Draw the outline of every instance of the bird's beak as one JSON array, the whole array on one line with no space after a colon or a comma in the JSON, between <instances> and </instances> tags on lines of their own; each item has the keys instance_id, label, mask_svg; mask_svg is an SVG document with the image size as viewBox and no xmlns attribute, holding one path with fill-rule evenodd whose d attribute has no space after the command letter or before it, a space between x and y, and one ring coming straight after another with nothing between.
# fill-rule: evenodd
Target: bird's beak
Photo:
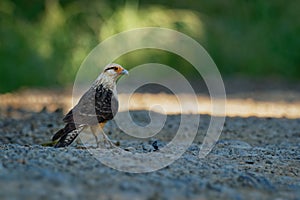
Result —
<instances>
[{"instance_id":1,"label":"bird's beak","mask_svg":"<svg viewBox=\"0 0 300 200\"><path fill-rule=\"evenodd\" d=\"M128 75L129 74L127 70L125 69L123 69L120 74L124 75Z\"/></svg>"}]
</instances>

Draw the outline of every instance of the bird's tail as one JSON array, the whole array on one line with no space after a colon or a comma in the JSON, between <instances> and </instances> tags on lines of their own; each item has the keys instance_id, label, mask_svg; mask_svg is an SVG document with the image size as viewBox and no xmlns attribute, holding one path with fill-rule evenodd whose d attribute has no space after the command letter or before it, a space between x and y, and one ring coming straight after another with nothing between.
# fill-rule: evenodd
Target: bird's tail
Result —
<instances>
[{"instance_id":1,"label":"bird's tail","mask_svg":"<svg viewBox=\"0 0 300 200\"><path fill-rule=\"evenodd\" d=\"M84 128L84 125L81 125L76 127L75 124L71 123L70 123L65 126L65 127L61 129L53 136L52 140L53 142L57 141L57 142L54 147L56 148L63 147L70 145L76 138L79 134Z\"/></svg>"}]
</instances>

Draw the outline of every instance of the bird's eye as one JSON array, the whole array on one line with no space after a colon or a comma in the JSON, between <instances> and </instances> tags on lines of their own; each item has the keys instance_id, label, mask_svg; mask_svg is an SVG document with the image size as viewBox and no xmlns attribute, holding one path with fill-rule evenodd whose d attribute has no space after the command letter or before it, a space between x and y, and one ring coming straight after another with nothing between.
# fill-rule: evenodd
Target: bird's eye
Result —
<instances>
[{"instance_id":1,"label":"bird's eye","mask_svg":"<svg viewBox=\"0 0 300 200\"><path fill-rule=\"evenodd\" d=\"M105 70L105 71L112 70L117 71L118 69L118 67L116 66L112 67L110 67L106 69Z\"/></svg>"}]
</instances>

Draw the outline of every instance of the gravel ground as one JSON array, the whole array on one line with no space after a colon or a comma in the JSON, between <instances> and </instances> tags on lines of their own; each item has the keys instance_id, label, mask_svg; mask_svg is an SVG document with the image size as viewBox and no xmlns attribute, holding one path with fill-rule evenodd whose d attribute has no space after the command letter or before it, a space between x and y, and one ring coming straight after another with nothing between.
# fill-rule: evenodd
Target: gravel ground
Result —
<instances>
[{"instance_id":1,"label":"gravel ground","mask_svg":"<svg viewBox=\"0 0 300 200\"><path fill-rule=\"evenodd\" d=\"M209 155L204 158L198 158L199 148L211 117L202 114L197 135L193 143L181 157L170 165L160 170L149 173L128 173L115 170L104 165L92 156L88 150L80 148L82 144L76 143L70 147L57 149L50 147L44 147L40 144L50 139L54 132L63 126L61 120L63 116L62 109L51 113L45 109L40 112L31 112L19 109L9 108L1 111L0 120L0 199L157 199L235 199L239 200L248 199L300 199L300 119L272 118L258 118L254 117L244 118L235 117L227 119L220 139ZM180 115L170 115L160 133L149 139L137 139L124 134L113 121L107 125L106 131L112 140L119 143L121 148L128 149L132 152L159 153L160 149L172 139L177 130L180 119ZM145 121L146 111L136 111L131 114L137 123Z\"/></svg>"}]
</instances>

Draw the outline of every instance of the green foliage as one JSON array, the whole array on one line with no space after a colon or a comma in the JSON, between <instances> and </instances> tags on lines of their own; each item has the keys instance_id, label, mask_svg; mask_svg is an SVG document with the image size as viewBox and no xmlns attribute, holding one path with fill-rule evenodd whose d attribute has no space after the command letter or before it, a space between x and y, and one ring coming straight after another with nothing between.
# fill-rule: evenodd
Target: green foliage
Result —
<instances>
[{"instance_id":1,"label":"green foliage","mask_svg":"<svg viewBox=\"0 0 300 200\"><path fill-rule=\"evenodd\" d=\"M0 92L7 92L21 87L36 86L62 86L71 84L81 63L91 50L100 42L112 35L133 28L154 26L171 28L182 32L192 37L205 47L215 61L223 75L235 75L240 74L254 76L281 76L287 78L300 78L299 56L300 48L300 15L298 11L300 1L292 1L286 2L278 0L270 1L239 1L223 1L219 0L209 1L162 1L130 1L66 0L62 1L54 0L41 1L37 0L30 1L20 0L0 0L0 7ZM122 56L117 61L126 66L132 66L149 62L157 62L167 64L176 68L186 75L193 74L187 62L175 55L166 52L151 50L146 50L139 52L133 52Z\"/></svg>"}]
</instances>

